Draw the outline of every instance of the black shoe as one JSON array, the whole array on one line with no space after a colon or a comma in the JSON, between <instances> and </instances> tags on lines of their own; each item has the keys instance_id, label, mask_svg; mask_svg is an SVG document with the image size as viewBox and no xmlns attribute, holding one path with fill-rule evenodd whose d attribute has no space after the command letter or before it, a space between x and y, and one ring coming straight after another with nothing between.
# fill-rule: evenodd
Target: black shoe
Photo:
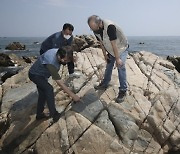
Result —
<instances>
[{"instance_id":1,"label":"black shoe","mask_svg":"<svg viewBox=\"0 0 180 154\"><path fill-rule=\"evenodd\" d=\"M118 97L116 98L116 102L119 103L123 102L126 95L126 91L120 90L119 93Z\"/></svg>"},{"instance_id":2,"label":"black shoe","mask_svg":"<svg viewBox=\"0 0 180 154\"><path fill-rule=\"evenodd\" d=\"M36 115L36 120L47 119L49 118L49 116L44 114L45 113L40 113L42 114Z\"/></svg>"},{"instance_id":3,"label":"black shoe","mask_svg":"<svg viewBox=\"0 0 180 154\"><path fill-rule=\"evenodd\" d=\"M61 113L57 112L53 115L52 119L53 117L53 123L57 122L60 118L61 117Z\"/></svg>"},{"instance_id":4,"label":"black shoe","mask_svg":"<svg viewBox=\"0 0 180 154\"><path fill-rule=\"evenodd\" d=\"M106 90L108 87L108 85L106 85L101 82L99 85L94 87L96 91L97 90Z\"/></svg>"}]
</instances>

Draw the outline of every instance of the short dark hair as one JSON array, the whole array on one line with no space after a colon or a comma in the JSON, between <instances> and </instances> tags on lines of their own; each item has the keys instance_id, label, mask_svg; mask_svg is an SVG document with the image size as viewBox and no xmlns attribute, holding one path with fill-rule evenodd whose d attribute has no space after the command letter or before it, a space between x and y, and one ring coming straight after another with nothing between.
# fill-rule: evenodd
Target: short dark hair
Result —
<instances>
[{"instance_id":1,"label":"short dark hair","mask_svg":"<svg viewBox=\"0 0 180 154\"><path fill-rule=\"evenodd\" d=\"M64 46L66 47L62 47L58 49L57 54L58 55L59 55L61 59L65 58L66 57L70 60L72 60L73 56L73 54L71 46Z\"/></svg>"},{"instance_id":2,"label":"short dark hair","mask_svg":"<svg viewBox=\"0 0 180 154\"><path fill-rule=\"evenodd\" d=\"M73 25L69 23L65 23L63 26L63 30L69 29L69 30L73 31L74 29Z\"/></svg>"}]
</instances>

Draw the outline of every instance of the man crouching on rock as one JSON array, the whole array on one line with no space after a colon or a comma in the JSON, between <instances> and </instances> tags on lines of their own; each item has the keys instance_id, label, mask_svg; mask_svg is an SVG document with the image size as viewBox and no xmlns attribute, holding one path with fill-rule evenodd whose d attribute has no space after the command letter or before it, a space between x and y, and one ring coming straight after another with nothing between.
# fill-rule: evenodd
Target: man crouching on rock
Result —
<instances>
[{"instance_id":1,"label":"man crouching on rock","mask_svg":"<svg viewBox=\"0 0 180 154\"><path fill-rule=\"evenodd\" d=\"M46 100L47 101L47 105L50 113L50 117L52 117L54 122L58 121L60 117L60 113L57 112L55 106L55 101L53 89L52 85L48 82L48 78L52 75L52 79L56 81L59 86L75 101L79 101L81 99L71 91L68 88L63 82L60 77L58 73L59 70L61 65L66 65L72 58L72 51L65 49L67 48L62 48L56 49L54 48L49 50L40 56L36 62L32 65L29 71L29 76L30 80L36 84L39 96L38 97L37 112L36 119L39 120L45 118L46 118L45 114L43 113L45 105Z\"/></svg>"}]
</instances>

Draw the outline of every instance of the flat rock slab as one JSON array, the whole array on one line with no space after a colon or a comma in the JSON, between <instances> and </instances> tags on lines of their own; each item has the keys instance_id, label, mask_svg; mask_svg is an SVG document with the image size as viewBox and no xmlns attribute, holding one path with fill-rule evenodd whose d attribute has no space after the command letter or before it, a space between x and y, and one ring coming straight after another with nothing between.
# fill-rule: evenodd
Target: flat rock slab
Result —
<instances>
[{"instance_id":1,"label":"flat rock slab","mask_svg":"<svg viewBox=\"0 0 180 154\"><path fill-rule=\"evenodd\" d=\"M72 109L70 109L78 113L79 113L85 117L92 122L96 119L96 118L101 112L104 108L104 107L96 93L94 89L90 89L82 99L82 101L75 104L74 102L72 105Z\"/></svg>"},{"instance_id":2,"label":"flat rock slab","mask_svg":"<svg viewBox=\"0 0 180 154\"><path fill-rule=\"evenodd\" d=\"M17 88L9 89L11 90L7 91L2 99L2 103L1 110L2 112L7 111L8 111L13 107L15 103L18 104L20 104L16 102L21 101L22 103L22 100L25 104L19 103L23 105L27 104L28 102L27 100L32 98L31 95L32 95L36 92L36 88L35 84L31 83L26 83L28 84L25 84ZM22 108L18 105L17 108L18 109ZM26 98L26 97L31 97L27 99Z\"/></svg>"}]
</instances>

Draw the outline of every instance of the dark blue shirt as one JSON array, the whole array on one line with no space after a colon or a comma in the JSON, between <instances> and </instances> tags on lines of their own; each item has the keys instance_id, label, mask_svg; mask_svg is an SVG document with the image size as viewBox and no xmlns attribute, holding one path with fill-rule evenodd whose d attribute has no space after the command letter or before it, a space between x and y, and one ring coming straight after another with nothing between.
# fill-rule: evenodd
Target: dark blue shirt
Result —
<instances>
[{"instance_id":1,"label":"dark blue shirt","mask_svg":"<svg viewBox=\"0 0 180 154\"><path fill-rule=\"evenodd\" d=\"M60 68L60 64L57 58L57 54L56 56L58 49L50 49L39 57L38 58L36 62L32 65L29 71L32 74L38 75L43 77L48 78L51 76L51 72L49 70L46 66L46 65L50 65L49 64L55 67L57 71L58 72Z\"/></svg>"},{"instance_id":2,"label":"dark blue shirt","mask_svg":"<svg viewBox=\"0 0 180 154\"><path fill-rule=\"evenodd\" d=\"M71 44L73 40L73 36L71 36L68 40L64 38L62 31L60 32L58 32L53 34L43 41L42 45L41 46L41 53L39 54L42 54L48 50L54 48L59 48L64 46L71 45Z\"/></svg>"}]
</instances>

